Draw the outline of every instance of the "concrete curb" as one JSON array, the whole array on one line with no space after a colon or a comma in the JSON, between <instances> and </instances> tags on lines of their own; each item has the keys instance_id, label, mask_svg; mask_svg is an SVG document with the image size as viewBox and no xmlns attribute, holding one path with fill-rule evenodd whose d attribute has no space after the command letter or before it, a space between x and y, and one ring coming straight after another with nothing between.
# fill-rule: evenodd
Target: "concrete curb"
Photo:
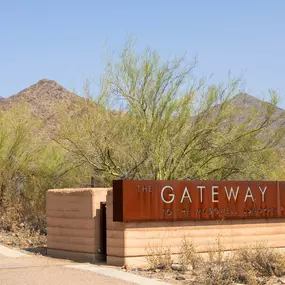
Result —
<instances>
[{"instance_id":1,"label":"concrete curb","mask_svg":"<svg viewBox=\"0 0 285 285\"><path fill-rule=\"evenodd\" d=\"M153 279L148 278L125 272L110 268L106 268L98 267L91 265L67 265L63 267L84 270L96 273L104 276L111 277L118 279L135 284L142 285L169 285L171 284L167 283Z\"/></svg>"},{"instance_id":2,"label":"concrete curb","mask_svg":"<svg viewBox=\"0 0 285 285\"><path fill-rule=\"evenodd\" d=\"M25 254L20 251L11 249L7 247L0 245L0 254L5 256L8 257L29 257L29 255Z\"/></svg>"}]
</instances>

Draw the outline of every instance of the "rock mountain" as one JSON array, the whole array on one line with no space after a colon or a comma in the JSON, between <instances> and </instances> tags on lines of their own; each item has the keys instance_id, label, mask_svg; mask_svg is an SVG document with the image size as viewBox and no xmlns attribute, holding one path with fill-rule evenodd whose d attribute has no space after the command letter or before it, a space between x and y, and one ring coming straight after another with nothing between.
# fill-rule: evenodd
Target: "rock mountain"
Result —
<instances>
[{"instance_id":1,"label":"rock mountain","mask_svg":"<svg viewBox=\"0 0 285 285\"><path fill-rule=\"evenodd\" d=\"M44 125L55 126L59 123L59 117L62 112L71 114L79 102L83 102L85 99L69 91L60 85L55 81L46 79L42 79L35 84L23 90L18 93L7 98L0 97L0 108L5 110L14 104L23 103L27 104L30 106L33 116L40 119L44 122ZM263 119L266 114L266 109L263 101L245 93L240 93L231 99L231 103L243 111L234 117L237 123L244 121L247 117L251 115L251 110L253 107L259 111L257 118ZM275 128L279 126L285 126L285 110L276 107L276 116L284 115L283 118L274 123L271 127Z\"/></svg>"},{"instance_id":2,"label":"rock mountain","mask_svg":"<svg viewBox=\"0 0 285 285\"><path fill-rule=\"evenodd\" d=\"M23 90L18 93L7 98L0 99L0 105L4 110L15 104L22 103L28 104L31 109L33 115L45 121L53 121L58 116L60 111L66 111L73 106L80 100L85 100L80 97L69 91L60 85L55 81L46 79L42 79L35 84Z\"/></svg>"}]
</instances>

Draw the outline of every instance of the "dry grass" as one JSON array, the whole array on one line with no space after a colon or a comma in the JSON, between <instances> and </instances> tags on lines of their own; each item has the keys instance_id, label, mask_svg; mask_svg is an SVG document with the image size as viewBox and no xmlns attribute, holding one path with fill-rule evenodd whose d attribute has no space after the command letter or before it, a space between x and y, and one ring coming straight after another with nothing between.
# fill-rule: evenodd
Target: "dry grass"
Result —
<instances>
[{"instance_id":1,"label":"dry grass","mask_svg":"<svg viewBox=\"0 0 285 285\"><path fill-rule=\"evenodd\" d=\"M6 245L23 249L30 248L45 248L47 243L47 239L45 235L43 235L36 231L31 231L33 230L23 228L23 229L18 230L17 233L13 232L1 231L0 229L0 239L1 243Z\"/></svg>"},{"instance_id":2,"label":"dry grass","mask_svg":"<svg viewBox=\"0 0 285 285\"><path fill-rule=\"evenodd\" d=\"M154 244L153 245L149 244L146 248L147 256L146 255L147 262L149 266L151 269L155 269L159 267L159 265L163 266L164 268L168 269L170 268L172 263L171 252L171 247L169 246L165 246L162 244L158 245Z\"/></svg>"},{"instance_id":3,"label":"dry grass","mask_svg":"<svg viewBox=\"0 0 285 285\"><path fill-rule=\"evenodd\" d=\"M196 248L194 244L191 240L187 239L184 237L181 243L180 250L181 254L180 254L178 259L180 264L184 265L185 269L187 269L190 264L194 270L195 269L196 269L202 261L202 260L201 256L197 253Z\"/></svg>"},{"instance_id":4,"label":"dry grass","mask_svg":"<svg viewBox=\"0 0 285 285\"><path fill-rule=\"evenodd\" d=\"M204 258L201 264L202 271L201 272L202 274L196 280L195 284L208 285L228 285L233 283L234 269L231 264L231 257L224 256L223 248L219 237L218 236L215 246L210 247L206 258Z\"/></svg>"},{"instance_id":5,"label":"dry grass","mask_svg":"<svg viewBox=\"0 0 285 285\"><path fill-rule=\"evenodd\" d=\"M191 241L184 238L181 244L181 254L179 257L179 262L183 267L185 271L183 275L186 279L183 284L215 285L246 284L253 285L264 284L277 278L285 275L285 254L279 250L268 247L263 244L258 244L254 247L248 247L242 248L231 254L226 255L220 239L218 236L215 246L210 248L205 257L203 258L198 254L195 245ZM171 268L171 251L170 247L163 246L147 247L148 256L147 259L149 266L152 270L159 264L164 264L166 269ZM186 271L190 264L195 271ZM174 274L170 269L169 276Z\"/></svg>"},{"instance_id":6,"label":"dry grass","mask_svg":"<svg viewBox=\"0 0 285 285\"><path fill-rule=\"evenodd\" d=\"M255 247L246 247L241 249L236 252L235 257L236 263L240 265L240 266L244 266L257 273L257 275L262 276L269 277L274 275L278 277L285 275L285 255L280 251L276 249L268 247L263 244L259 244Z\"/></svg>"},{"instance_id":7,"label":"dry grass","mask_svg":"<svg viewBox=\"0 0 285 285\"><path fill-rule=\"evenodd\" d=\"M6 207L4 211L0 212L0 239L1 243L11 246L18 247L18 248L45 247L47 242L46 232L45 225L45 221L40 216L34 217L27 214L24 218L21 212L17 210L20 206L15 204L15 207Z\"/></svg>"},{"instance_id":8,"label":"dry grass","mask_svg":"<svg viewBox=\"0 0 285 285\"><path fill-rule=\"evenodd\" d=\"M207 259L202 262L202 273L197 280L197 284L206 285L219 285L217 284L225 285L237 283L243 284L256 285L260 283L259 277L260 278L265 281L274 276L279 277L285 275L285 256L281 251L268 247L265 245L259 244L254 247L247 247L239 249L233 254L226 256L225 255L219 238L218 237L216 247L209 250Z\"/></svg>"}]
</instances>

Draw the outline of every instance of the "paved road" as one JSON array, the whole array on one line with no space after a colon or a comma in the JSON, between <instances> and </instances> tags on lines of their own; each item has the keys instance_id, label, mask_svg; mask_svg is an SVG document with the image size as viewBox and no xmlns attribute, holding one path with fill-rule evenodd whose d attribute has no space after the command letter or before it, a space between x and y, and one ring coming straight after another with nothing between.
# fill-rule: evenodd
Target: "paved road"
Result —
<instances>
[{"instance_id":1,"label":"paved road","mask_svg":"<svg viewBox=\"0 0 285 285\"><path fill-rule=\"evenodd\" d=\"M73 266L77 264L69 261L66 261L44 257L31 255L24 255L17 251L12 251L4 247L0 246L0 284L3 285L74 285L87 285L91 284L106 285L125 285L132 284L110 277L103 276L91 271L88 271L75 268L65 267L68 266ZM88 266L99 267L94 265L85 265Z\"/></svg>"},{"instance_id":2,"label":"paved road","mask_svg":"<svg viewBox=\"0 0 285 285\"><path fill-rule=\"evenodd\" d=\"M65 260L55 259L42 256L31 255L15 250L10 249L0 245L0 284L3 285L90 285L129 285L133 284L142 285L170 285L156 280L146 278L124 272L120 270L104 266L93 265L88 263L78 263Z\"/></svg>"}]
</instances>

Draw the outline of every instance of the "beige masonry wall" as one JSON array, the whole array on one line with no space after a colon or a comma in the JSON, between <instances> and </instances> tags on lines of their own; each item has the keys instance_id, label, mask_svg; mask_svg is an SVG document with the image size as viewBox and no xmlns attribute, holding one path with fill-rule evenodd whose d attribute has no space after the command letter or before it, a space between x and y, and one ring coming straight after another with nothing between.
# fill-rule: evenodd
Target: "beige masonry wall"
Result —
<instances>
[{"instance_id":1,"label":"beige masonry wall","mask_svg":"<svg viewBox=\"0 0 285 285\"><path fill-rule=\"evenodd\" d=\"M46 207L47 217L47 228L48 234L47 239L48 255L61 258L79 259L93 261L101 260L103 257L100 253L100 202L106 202L106 197L108 189L104 188L86 188L82 189L59 189L49 190L47 193L47 203Z\"/></svg>"},{"instance_id":2,"label":"beige masonry wall","mask_svg":"<svg viewBox=\"0 0 285 285\"><path fill-rule=\"evenodd\" d=\"M196 246L198 251L205 252L216 244L218 237L225 250L231 250L248 245L256 245L256 243L265 243L269 246L281 248L285 248L285 219L230 220L224 221L202 221L194 222L190 221L172 222L149 222L129 223L113 222L113 197L111 189L101 188L87 188L83 189L67 189L49 190L47 194L47 215L48 237L48 255L62 258L79 259L86 261L98 261L104 258L100 253L101 236L100 219L100 202L106 202L107 226L107 264L114 265L127 265L144 266L146 262L147 248L165 246L171 246L174 260L180 252L180 245L183 238L191 240Z\"/></svg>"},{"instance_id":3,"label":"beige masonry wall","mask_svg":"<svg viewBox=\"0 0 285 285\"><path fill-rule=\"evenodd\" d=\"M281 248L285 248L285 219L269 219L247 220L208 221L202 221L194 222L190 221L176 222L154 222L132 223L125 223L113 222L112 201L112 192L108 192L107 201L107 263L115 265L129 265L144 266L146 263L146 247L171 246L174 260L180 252L180 245L183 238L191 240L196 246L199 252L205 252L217 244L218 237L222 245L225 250L233 250L248 245L255 245L258 243L265 243L269 246Z\"/></svg>"},{"instance_id":4,"label":"beige masonry wall","mask_svg":"<svg viewBox=\"0 0 285 285\"><path fill-rule=\"evenodd\" d=\"M117 265L121 266L126 264L125 261L125 239L124 241L125 234L126 224L121 222L113 222L113 197L112 190L107 192L108 193L106 201L106 206L107 226L106 224L107 230L107 264L112 265Z\"/></svg>"}]
</instances>

